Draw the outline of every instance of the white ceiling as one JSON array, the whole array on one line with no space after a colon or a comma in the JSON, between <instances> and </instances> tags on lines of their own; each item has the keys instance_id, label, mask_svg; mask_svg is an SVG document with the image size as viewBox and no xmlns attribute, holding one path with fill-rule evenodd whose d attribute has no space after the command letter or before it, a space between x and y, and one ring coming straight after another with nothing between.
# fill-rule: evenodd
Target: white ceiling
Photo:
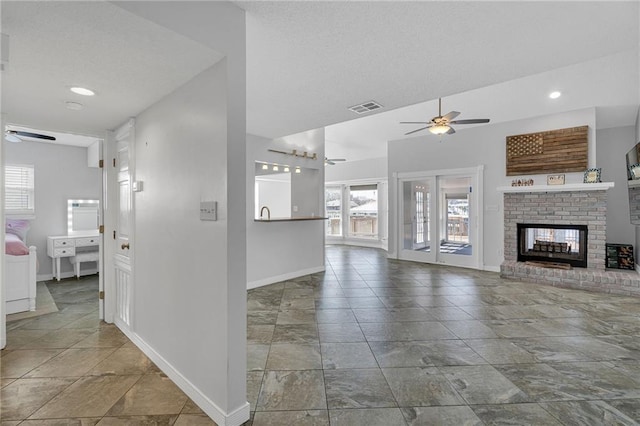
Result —
<instances>
[{"instance_id":1,"label":"white ceiling","mask_svg":"<svg viewBox=\"0 0 640 426\"><path fill-rule=\"evenodd\" d=\"M490 118L492 124L586 108L597 107L597 128L604 128L634 125L640 100L638 50L631 50L594 60L446 97L442 101L442 114L455 110L461 112L459 119L474 118ZM427 131L419 132L405 137L406 132L423 127L419 125L400 125L399 121L428 121L438 113L438 101L434 100L333 125L326 127L326 156L356 160L387 156L387 141L413 137L429 137L436 141L448 137L432 135ZM462 132L478 125L454 125L456 132ZM554 90L562 91L562 96L554 101L547 96Z\"/></svg>"},{"instance_id":2,"label":"white ceiling","mask_svg":"<svg viewBox=\"0 0 640 426\"><path fill-rule=\"evenodd\" d=\"M489 117L494 121L510 115L538 113L507 102L500 97L483 94L475 104L454 95L638 48L638 2L303 2L235 2L247 11L247 132L263 136L278 137L350 120L356 117L347 107L373 98L390 110L444 97L444 110L462 110L461 118ZM141 111L221 58L211 49L106 2L2 2L2 32L11 35L10 67L2 75L2 108L11 123L37 129L99 136ZM71 84L86 85L99 93L94 98L82 98L66 90ZM402 114L402 121L425 120L436 114L432 103L417 111L415 118ZM68 99L86 104L82 111L66 110L63 104ZM619 81L603 73L597 86L615 85ZM352 138L350 134L341 143L361 144L370 136ZM616 108L617 100L609 100L606 108ZM496 93L514 90L508 86Z\"/></svg>"},{"instance_id":3,"label":"white ceiling","mask_svg":"<svg viewBox=\"0 0 640 426\"><path fill-rule=\"evenodd\" d=\"M248 132L265 136L275 137L346 121L358 117L346 108L373 99L390 110L499 83L613 54L617 52L638 48L638 2L518 2L472 2L431 1L415 2L283 2L257 1L237 3L247 11L247 69ZM485 116L488 111L464 111L467 117ZM606 75L601 75L602 84L610 84ZM484 99L486 103L499 104L500 100ZM501 105L506 110L512 105Z\"/></svg>"},{"instance_id":4,"label":"white ceiling","mask_svg":"<svg viewBox=\"0 0 640 426\"><path fill-rule=\"evenodd\" d=\"M67 131L71 133L102 136L105 130L114 128L152 104L219 60L220 55L206 47L149 21L143 20L107 2L66 2L48 1L20 2L2 1L2 33L10 35L10 55L8 69L2 73L2 111L7 114L7 122L45 131ZM68 90L73 84L96 90L97 96L87 97L74 94ZM65 101L81 102L86 107L78 112L65 108Z\"/></svg>"}]
</instances>

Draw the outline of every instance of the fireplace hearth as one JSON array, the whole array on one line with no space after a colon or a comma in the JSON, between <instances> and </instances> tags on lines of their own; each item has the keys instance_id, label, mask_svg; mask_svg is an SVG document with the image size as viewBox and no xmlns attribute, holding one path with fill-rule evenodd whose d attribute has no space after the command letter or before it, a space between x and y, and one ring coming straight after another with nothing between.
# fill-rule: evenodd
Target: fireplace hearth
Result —
<instances>
[{"instance_id":1,"label":"fireplace hearth","mask_svg":"<svg viewBox=\"0 0 640 426\"><path fill-rule=\"evenodd\" d=\"M570 225L517 223L517 261L522 262L530 261L564 263L576 267L587 268L587 243L588 229L586 225Z\"/></svg>"}]
</instances>

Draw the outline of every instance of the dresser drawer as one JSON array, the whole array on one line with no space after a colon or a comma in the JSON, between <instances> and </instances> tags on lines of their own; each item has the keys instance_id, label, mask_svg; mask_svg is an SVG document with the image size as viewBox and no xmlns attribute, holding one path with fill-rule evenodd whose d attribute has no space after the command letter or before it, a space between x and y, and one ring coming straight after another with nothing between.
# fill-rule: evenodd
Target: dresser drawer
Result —
<instances>
[{"instance_id":1,"label":"dresser drawer","mask_svg":"<svg viewBox=\"0 0 640 426\"><path fill-rule=\"evenodd\" d=\"M76 238L75 241L75 246L78 247L93 246L97 246L99 241L99 237L84 237L82 238Z\"/></svg>"},{"instance_id":2,"label":"dresser drawer","mask_svg":"<svg viewBox=\"0 0 640 426\"><path fill-rule=\"evenodd\" d=\"M63 257L74 256L75 254L75 247L63 247L59 248L55 248L54 251L54 257Z\"/></svg>"},{"instance_id":3,"label":"dresser drawer","mask_svg":"<svg viewBox=\"0 0 640 426\"><path fill-rule=\"evenodd\" d=\"M76 240L72 239L66 239L62 238L60 239L54 239L53 241L53 245L55 248L64 247L73 247Z\"/></svg>"}]
</instances>

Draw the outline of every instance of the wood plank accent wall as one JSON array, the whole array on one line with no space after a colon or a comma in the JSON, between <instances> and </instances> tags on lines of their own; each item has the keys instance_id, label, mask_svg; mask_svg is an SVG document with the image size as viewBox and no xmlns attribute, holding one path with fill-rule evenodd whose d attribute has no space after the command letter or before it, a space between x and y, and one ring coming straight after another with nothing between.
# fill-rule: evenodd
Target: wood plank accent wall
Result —
<instances>
[{"instance_id":1,"label":"wood plank accent wall","mask_svg":"<svg viewBox=\"0 0 640 426\"><path fill-rule=\"evenodd\" d=\"M587 169L588 161L588 125L542 132L510 136L506 136L506 176L552 173L579 172Z\"/></svg>"}]
</instances>

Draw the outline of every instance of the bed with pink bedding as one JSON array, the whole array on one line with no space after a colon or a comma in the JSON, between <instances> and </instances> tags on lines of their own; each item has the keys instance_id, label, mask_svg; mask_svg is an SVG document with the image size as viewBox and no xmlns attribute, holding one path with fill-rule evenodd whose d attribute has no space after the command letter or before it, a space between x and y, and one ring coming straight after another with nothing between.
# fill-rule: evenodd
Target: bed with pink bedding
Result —
<instances>
[{"instance_id":1,"label":"bed with pink bedding","mask_svg":"<svg viewBox=\"0 0 640 426\"><path fill-rule=\"evenodd\" d=\"M5 230L5 255L4 260L5 264L6 296L6 313L9 314L26 311L32 311L36 309L36 272L37 268L36 251L36 246L27 247L26 242L26 237L29 227L29 222L25 220L15 220L7 219Z\"/></svg>"}]
</instances>

